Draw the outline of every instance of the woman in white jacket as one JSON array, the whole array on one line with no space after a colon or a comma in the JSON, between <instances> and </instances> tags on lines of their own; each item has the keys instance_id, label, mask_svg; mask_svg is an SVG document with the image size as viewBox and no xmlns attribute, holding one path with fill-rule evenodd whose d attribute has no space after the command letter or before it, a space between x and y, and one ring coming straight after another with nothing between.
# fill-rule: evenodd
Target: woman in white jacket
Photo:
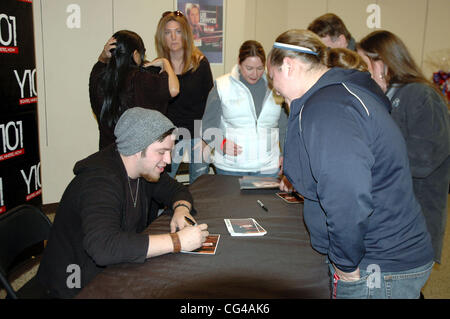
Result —
<instances>
[{"instance_id":1,"label":"woman in white jacket","mask_svg":"<svg viewBox=\"0 0 450 319\"><path fill-rule=\"evenodd\" d=\"M240 175L277 176L282 166L282 152L287 122L287 114L281 103L274 100L273 91L269 88L265 73L266 56L262 45L256 41L250 40L245 42L240 46L238 63L229 73L217 78L208 97L205 113L202 120L202 133L203 139L211 148L215 148L214 163L217 174Z\"/></svg>"}]
</instances>

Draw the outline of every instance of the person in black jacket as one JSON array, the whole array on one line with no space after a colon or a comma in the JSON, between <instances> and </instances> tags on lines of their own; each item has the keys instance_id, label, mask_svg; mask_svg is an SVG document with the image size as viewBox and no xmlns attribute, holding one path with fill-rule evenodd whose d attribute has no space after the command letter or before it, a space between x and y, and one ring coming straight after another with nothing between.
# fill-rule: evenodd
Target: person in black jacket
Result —
<instances>
[{"instance_id":1,"label":"person in black jacket","mask_svg":"<svg viewBox=\"0 0 450 319\"><path fill-rule=\"evenodd\" d=\"M170 177L175 177L185 152L189 155L189 183L191 184L200 176L208 173L209 165L202 161L200 130L200 126L209 92L213 86L213 78L208 59L204 55L194 44L192 32L187 19L181 11L168 11L163 13L159 21L155 35L155 47L159 57L169 61L179 81L180 93L169 101L167 113L167 117L178 127L178 139L173 154L173 161L169 173Z\"/></svg>"},{"instance_id":2,"label":"person in black jacket","mask_svg":"<svg viewBox=\"0 0 450 319\"><path fill-rule=\"evenodd\" d=\"M448 190L450 179L450 119L448 111L448 105L444 97L422 73L403 42L397 35L385 30L376 30L365 37L359 42L358 53L365 59L374 80L380 86L392 103L391 116L399 127L406 141L415 194L422 208L431 237L434 250L434 261L441 264L442 249L447 220L447 208Z\"/></svg>"},{"instance_id":3,"label":"person in black jacket","mask_svg":"<svg viewBox=\"0 0 450 319\"><path fill-rule=\"evenodd\" d=\"M164 171L165 165L170 164L174 138L172 133L175 128L171 121L157 111L136 107L124 111L115 128L116 143L76 163L74 170L75 176L65 191L59 205L46 249L38 271L37 278L51 297L62 298L72 298L106 266L119 263L142 263L148 258L172 252L189 251L199 248L206 239L208 233L206 224L191 226L186 223L185 216L195 221L190 213L193 206L193 199L188 189L168 176ZM148 235L142 232L157 216L155 211L148 212L153 200L174 210L170 225L171 233L156 235Z\"/></svg>"}]
</instances>

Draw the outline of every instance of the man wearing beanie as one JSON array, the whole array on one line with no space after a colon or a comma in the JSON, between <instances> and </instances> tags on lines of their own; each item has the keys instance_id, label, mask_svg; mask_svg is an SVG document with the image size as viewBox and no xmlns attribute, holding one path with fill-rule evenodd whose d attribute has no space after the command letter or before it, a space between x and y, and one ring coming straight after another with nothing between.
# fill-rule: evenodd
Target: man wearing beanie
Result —
<instances>
[{"instance_id":1,"label":"man wearing beanie","mask_svg":"<svg viewBox=\"0 0 450 319\"><path fill-rule=\"evenodd\" d=\"M205 240L208 233L206 224L187 226L184 216L194 220L190 213L193 205L193 199L187 188L170 177L164 171L165 166L171 163L171 152L174 142L173 132L175 128L172 122L158 111L136 107L125 111L115 126L116 143L76 163L74 169L75 176L65 191L59 205L49 239L37 276L48 296L58 298L72 298L106 266L119 263L142 263L148 258L182 250L189 251L199 248ZM173 209L173 216L170 223L171 233L156 235L147 235L142 233L145 229L157 216L157 212L149 209L155 202Z\"/></svg>"}]
</instances>

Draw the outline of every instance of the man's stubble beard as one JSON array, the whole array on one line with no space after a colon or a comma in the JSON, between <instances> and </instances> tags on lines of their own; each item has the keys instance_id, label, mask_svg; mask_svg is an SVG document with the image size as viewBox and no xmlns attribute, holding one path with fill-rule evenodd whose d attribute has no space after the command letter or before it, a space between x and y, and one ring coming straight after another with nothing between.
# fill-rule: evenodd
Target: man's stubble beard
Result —
<instances>
[{"instance_id":1,"label":"man's stubble beard","mask_svg":"<svg viewBox=\"0 0 450 319\"><path fill-rule=\"evenodd\" d=\"M159 181L160 179L160 175L157 177L155 177L151 175L147 174L144 174L140 176L146 180L146 181L154 183Z\"/></svg>"}]
</instances>

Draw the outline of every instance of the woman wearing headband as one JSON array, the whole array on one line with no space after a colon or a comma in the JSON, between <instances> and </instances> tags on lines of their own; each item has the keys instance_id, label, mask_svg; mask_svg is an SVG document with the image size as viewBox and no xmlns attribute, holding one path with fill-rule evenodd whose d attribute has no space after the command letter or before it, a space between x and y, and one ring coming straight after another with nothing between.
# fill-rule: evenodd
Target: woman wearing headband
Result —
<instances>
[{"instance_id":1,"label":"woman wearing headband","mask_svg":"<svg viewBox=\"0 0 450 319\"><path fill-rule=\"evenodd\" d=\"M181 11L168 11L163 14L158 24L155 36L155 43L158 56L169 60L180 82L180 94L169 102L167 117L178 127L178 134L184 138L178 141L173 153L170 176L175 177L185 150L189 153L189 182L193 183L199 176L208 172L209 167L202 162L200 150L199 126L204 112L207 98L213 84L212 74L208 60L198 48L194 45L192 31L186 18ZM196 121L198 126L194 125Z\"/></svg>"},{"instance_id":2,"label":"woman wearing headband","mask_svg":"<svg viewBox=\"0 0 450 319\"><path fill-rule=\"evenodd\" d=\"M440 264L447 217L447 203L450 174L450 125L447 104L440 92L423 75L400 38L388 31L379 30L371 33L360 41L358 51L368 64L373 78L380 86L392 102L392 117L399 127L406 141L414 188L416 197L421 205L432 240L435 255L434 260Z\"/></svg>"},{"instance_id":3,"label":"woman wearing headband","mask_svg":"<svg viewBox=\"0 0 450 319\"><path fill-rule=\"evenodd\" d=\"M240 48L238 62L229 73L216 79L214 88L209 95L205 114L202 121L203 139L215 149L214 162L217 174L234 175L262 175L278 176L281 164L280 143L283 147L287 117L285 112L280 105L275 102L272 91L268 86L265 74L266 55L262 46L258 41L249 40L244 42ZM214 135L214 143L211 142Z\"/></svg>"},{"instance_id":4,"label":"woman wearing headband","mask_svg":"<svg viewBox=\"0 0 450 319\"><path fill-rule=\"evenodd\" d=\"M336 67L335 62L352 61L355 57L347 50L327 49L318 36L307 30L291 30L279 35L268 57L269 74L275 90L284 96L290 107L290 113L284 158L284 173L297 191L304 196L304 221L308 228L313 248L328 257L332 282L332 298L418 298L432 268L433 249L420 206L414 196L405 143L400 131L388 112L390 102L367 72Z\"/></svg>"},{"instance_id":5,"label":"woman wearing headband","mask_svg":"<svg viewBox=\"0 0 450 319\"><path fill-rule=\"evenodd\" d=\"M145 61L145 49L144 44L140 36L134 32L126 30L122 30L115 33L107 42L91 72L89 82L89 91L91 106L97 120L100 134L99 149L102 149L115 141L114 132L115 125L121 114L129 108L137 106L155 109L165 114L167 110L167 106L170 98L177 95L179 91L179 85L178 80L167 59L156 59L151 62ZM152 71L154 67L159 67L160 73Z\"/></svg>"}]
</instances>

